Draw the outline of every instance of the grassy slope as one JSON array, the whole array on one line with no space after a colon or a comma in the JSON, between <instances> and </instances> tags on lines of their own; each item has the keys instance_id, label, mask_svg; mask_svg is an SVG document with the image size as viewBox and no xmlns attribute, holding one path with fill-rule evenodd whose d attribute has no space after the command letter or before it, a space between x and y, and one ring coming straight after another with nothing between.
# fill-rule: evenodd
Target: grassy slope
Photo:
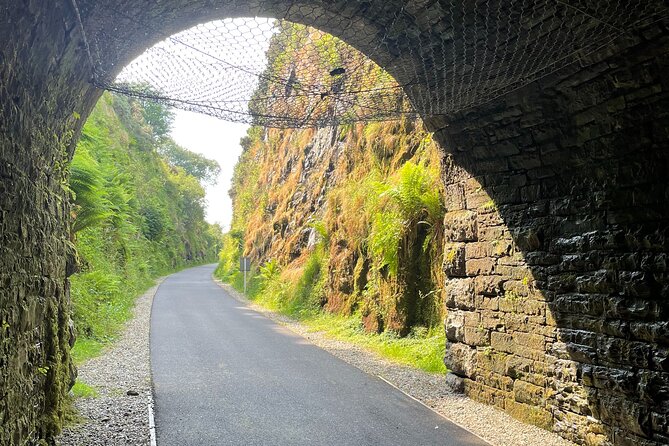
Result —
<instances>
[{"instance_id":1,"label":"grassy slope","mask_svg":"<svg viewBox=\"0 0 669 446\"><path fill-rule=\"evenodd\" d=\"M74 240L80 259L80 271L71 277L71 290L77 339L73 352L76 364L97 355L103 347L113 341L131 314L135 299L151 286L155 278L194 264L214 261L218 242L203 218L202 199L205 194L196 179L166 164L156 152L156 140L149 125L141 120L141 106L126 99L104 94L86 124L72 165L86 161L101 176L99 192L95 199L101 203L103 218L77 232ZM95 394L79 384L73 391L88 396ZM147 215L157 217L150 221Z\"/></svg>"}]
</instances>

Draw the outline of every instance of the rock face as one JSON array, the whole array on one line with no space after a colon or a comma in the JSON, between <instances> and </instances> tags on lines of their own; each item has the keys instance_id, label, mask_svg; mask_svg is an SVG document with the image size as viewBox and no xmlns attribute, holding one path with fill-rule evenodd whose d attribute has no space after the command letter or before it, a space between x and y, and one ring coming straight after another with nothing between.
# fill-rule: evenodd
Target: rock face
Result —
<instances>
[{"instance_id":1,"label":"rock face","mask_svg":"<svg viewBox=\"0 0 669 446\"><path fill-rule=\"evenodd\" d=\"M669 132L669 38L665 21L620 39L618 48L609 47L539 81L447 121L433 117L426 122L448 155L444 175L447 202L445 259L447 322L447 363L460 377L467 394L585 444L669 444L668 401L669 364L667 259ZM99 94L89 85L90 67L70 2L0 2L0 13L7 26L0 27L0 330L0 444L24 444L50 437L60 422L62 397L70 380L67 277L69 272L68 211L62 185L63 167L69 158L81 119L85 118ZM309 2L308 8L293 8L295 1L225 2L221 1L105 2L156 26L152 30L132 21L96 16L96 2L81 0L84 22L98 25L111 37L122 36L123 45L100 45L104 62L119 67L160 36L198 22L230 15L275 15L337 32L395 74L400 83L403 63L421 55L406 48L423 48L449 31L434 28L424 2L372 1ZM377 46L374 28L391 29L395 10L416 8L415 40L403 46ZM355 20L355 26L343 26L373 10L378 12L377 21Z\"/></svg>"},{"instance_id":2,"label":"rock face","mask_svg":"<svg viewBox=\"0 0 669 446\"><path fill-rule=\"evenodd\" d=\"M440 325L442 312L439 292L441 272L441 221L440 170L441 152L420 123L411 118L400 121L298 130L252 127L243 141L244 151L236 166L230 193L233 199L234 215L221 257L219 272L228 278L238 272L238 258L242 255L251 257L253 265L263 265L273 261L278 267L284 288L279 291L284 302L296 294L300 304L311 308L322 307L330 311L349 314L359 310L368 331L378 332L389 330L405 335L418 326L421 330ZM421 195L432 197L437 208L431 216L421 205ZM410 196L417 200L406 199L417 209L410 213L399 206L400 198ZM392 251L393 271L378 248L380 244ZM383 232L378 221L385 223L392 229ZM426 239L432 228L436 228L433 239ZM295 291L287 291L289 286L296 286Z\"/></svg>"}]
</instances>

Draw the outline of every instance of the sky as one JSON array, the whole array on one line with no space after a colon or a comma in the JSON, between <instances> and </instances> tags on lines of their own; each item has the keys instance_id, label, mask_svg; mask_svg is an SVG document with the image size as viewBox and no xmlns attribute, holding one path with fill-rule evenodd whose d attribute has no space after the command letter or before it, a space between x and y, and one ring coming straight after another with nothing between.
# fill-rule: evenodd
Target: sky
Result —
<instances>
[{"instance_id":1,"label":"sky","mask_svg":"<svg viewBox=\"0 0 669 446\"><path fill-rule=\"evenodd\" d=\"M261 18L236 18L207 23L182 32L148 50L125 68L117 80L150 84L167 96L183 99L193 102L201 101L234 100L225 106L245 115L247 104L258 84L258 74L263 72L267 63L266 54L271 36L276 32L273 19ZM217 184L206 188L206 219L211 223L219 223L225 232L229 229L232 216L232 206L228 191L230 187L234 167L242 150L238 142L246 133L248 125L228 122L206 115L175 109L175 116L171 136L182 147L220 163L221 169ZM230 66L243 68L230 70ZM183 88L184 82L187 86L184 93Z\"/></svg>"},{"instance_id":2,"label":"sky","mask_svg":"<svg viewBox=\"0 0 669 446\"><path fill-rule=\"evenodd\" d=\"M206 188L206 220L211 223L219 223L225 232L229 229L232 216L232 205L228 192L231 182L234 167L242 151L239 141L246 133L249 126L245 124L231 123L206 115L175 109L175 118L171 133L172 138L180 145L193 152L201 154L210 159L217 160L221 167L221 171L217 184Z\"/></svg>"}]
</instances>

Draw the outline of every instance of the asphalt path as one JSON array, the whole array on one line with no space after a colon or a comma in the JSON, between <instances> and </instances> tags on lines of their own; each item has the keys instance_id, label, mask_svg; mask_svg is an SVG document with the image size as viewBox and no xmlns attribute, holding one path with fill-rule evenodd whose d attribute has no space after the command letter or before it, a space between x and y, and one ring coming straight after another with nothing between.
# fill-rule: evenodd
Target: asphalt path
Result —
<instances>
[{"instance_id":1,"label":"asphalt path","mask_svg":"<svg viewBox=\"0 0 669 446\"><path fill-rule=\"evenodd\" d=\"M211 279L214 265L185 270L169 277L161 285L154 299L151 321L151 358L155 397L155 419L158 446L265 445L269 446L318 445L354 446L371 445L445 445L488 445L477 437L443 418L376 377L367 374L311 344L303 338L245 306L231 297Z\"/></svg>"}]
</instances>

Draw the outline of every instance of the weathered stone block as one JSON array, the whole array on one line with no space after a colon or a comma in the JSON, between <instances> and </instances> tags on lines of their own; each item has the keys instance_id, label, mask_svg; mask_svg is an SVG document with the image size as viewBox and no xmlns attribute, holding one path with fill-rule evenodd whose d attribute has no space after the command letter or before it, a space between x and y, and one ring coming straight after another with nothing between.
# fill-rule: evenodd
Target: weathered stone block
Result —
<instances>
[{"instance_id":1,"label":"weathered stone block","mask_svg":"<svg viewBox=\"0 0 669 446\"><path fill-rule=\"evenodd\" d=\"M602 270L585 275L578 275L575 280L576 290L581 293L611 293L616 289L615 280L611 272Z\"/></svg>"},{"instance_id":2,"label":"weathered stone block","mask_svg":"<svg viewBox=\"0 0 669 446\"><path fill-rule=\"evenodd\" d=\"M650 415L650 411L640 404L612 391L600 390L597 405L599 416L613 423L617 427L645 437L650 431L651 426Z\"/></svg>"},{"instance_id":3,"label":"weathered stone block","mask_svg":"<svg viewBox=\"0 0 669 446\"><path fill-rule=\"evenodd\" d=\"M513 392L514 385L514 381L509 377L502 374L480 369L477 376L477 381L485 385L486 386L501 390L508 393Z\"/></svg>"},{"instance_id":4,"label":"weathered stone block","mask_svg":"<svg viewBox=\"0 0 669 446\"><path fill-rule=\"evenodd\" d=\"M470 398L487 404L492 405L504 410L506 401L510 398L510 393L505 391L488 386L478 382L472 382L468 380L465 380L465 392Z\"/></svg>"},{"instance_id":5,"label":"weathered stone block","mask_svg":"<svg viewBox=\"0 0 669 446\"><path fill-rule=\"evenodd\" d=\"M515 401L515 399L507 399L505 406L505 411L515 418L527 423L535 425L543 428L549 430L553 427L553 418L550 412L542 408Z\"/></svg>"},{"instance_id":6,"label":"weathered stone block","mask_svg":"<svg viewBox=\"0 0 669 446\"><path fill-rule=\"evenodd\" d=\"M476 349L462 343L455 343L449 342L446 346L446 352L444 362L447 368L453 373L459 376L466 377L471 379L475 378L476 374L477 361L476 358Z\"/></svg>"},{"instance_id":7,"label":"weathered stone block","mask_svg":"<svg viewBox=\"0 0 669 446\"><path fill-rule=\"evenodd\" d=\"M486 329L481 326L476 327L464 327L464 341L467 345L476 346L485 346L490 345L490 330Z\"/></svg>"},{"instance_id":8,"label":"weathered stone block","mask_svg":"<svg viewBox=\"0 0 669 446\"><path fill-rule=\"evenodd\" d=\"M466 269L465 250L464 243L449 243L444 246L444 251L443 270L448 277L466 277Z\"/></svg>"},{"instance_id":9,"label":"weathered stone block","mask_svg":"<svg viewBox=\"0 0 669 446\"><path fill-rule=\"evenodd\" d=\"M639 380L635 373L629 370L598 366L593 366L589 369L590 371L592 386L600 389L613 390L617 392L631 394L637 392L637 387Z\"/></svg>"},{"instance_id":10,"label":"weathered stone block","mask_svg":"<svg viewBox=\"0 0 669 446\"><path fill-rule=\"evenodd\" d=\"M465 389L464 379L456 374L450 372L446 374L445 382L447 387L452 391L456 393L463 393Z\"/></svg>"},{"instance_id":11,"label":"weathered stone block","mask_svg":"<svg viewBox=\"0 0 669 446\"><path fill-rule=\"evenodd\" d=\"M669 415L669 373L665 372L659 372L644 370L638 371L638 386L635 390L633 386L637 382L634 378L625 376L621 377L619 373L612 376L607 375L604 379L616 381L614 390L631 394L636 390L642 401L651 403L651 405L655 410L662 411Z\"/></svg>"},{"instance_id":12,"label":"weathered stone block","mask_svg":"<svg viewBox=\"0 0 669 446\"><path fill-rule=\"evenodd\" d=\"M482 310L486 310L497 311L499 310L499 306L500 298L498 297L490 297L478 295L475 297L476 307Z\"/></svg>"},{"instance_id":13,"label":"weathered stone block","mask_svg":"<svg viewBox=\"0 0 669 446\"><path fill-rule=\"evenodd\" d=\"M498 374L504 374L507 366L506 365L509 355L503 352L499 352L490 347L485 347L481 348L478 348L476 356L477 360L477 366L479 370L484 370L494 372Z\"/></svg>"},{"instance_id":14,"label":"weathered stone block","mask_svg":"<svg viewBox=\"0 0 669 446\"><path fill-rule=\"evenodd\" d=\"M473 279L469 278L452 278L447 281L445 288L445 303L448 308L454 308L466 310L471 310L475 308L475 296Z\"/></svg>"},{"instance_id":15,"label":"weathered stone block","mask_svg":"<svg viewBox=\"0 0 669 446\"><path fill-rule=\"evenodd\" d=\"M465 326L472 327L479 327L481 324L482 314L476 311L464 311L463 314L464 316Z\"/></svg>"},{"instance_id":16,"label":"weathered stone block","mask_svg":"<svg viewBox=\"0 0 669 446\"><path fill-rule=\"evenodd\" d=\"M463 210L466 208L464 190L464 186L458 183L445 186L444 194L445 206L446 210L450 212L455 211Z\"/></svg>"},{"instance_id":17,"label":"weathered stone block","mask_svg":"<svg viewBox=\"0 0 669 446\"><path fill-rule=\"evenodd\" d=\"M626 365L648 369L652 355L651 347L648 343L630 341L605 335L598 335L597 346L597 356L602 360L614 364Z\"/></svg>"},{"instance_id":18,"label":"weathered stone block","mask_svg":"<svg viewBox=\"0 0 669 446\"><path fill-rule=\"evenodd\" d=\"M608 304L607 296L599 294L566 293L557 295L551 304L552 308L562 313L599 316L604 314L605 308Z\"/></svg>"},{"instance_id":19,"label":"weathered stone block","mask_svg":"<svg viewBox=\"0 0 669 446\"><path fill-rule=\"evenodd\" d=\"M652 343L660 343L665 345L669 344L669 321L660 321L658 322L631 322L629 325L629 331L631 336L636 340L646 341Z\"/></svg>"},{"instance_id":20,"label":"weathered stone block","mask_svg":"<svg viewBox=\"0 0 669 446\"><path fill-rule=\"evenodd\" d=\"M494 250L490 243L480 242L473 242L465 244L465 257L467 261L473 259L479 259L484 258L491 257Z\"/></svg>"},{"instance_id":21,"label":"weathered stone block","mask_svg":"<svg viewBox=\"0 0 669 446\"><path fill-rule=\"evenodd\" d=\"M505 240L509 238L509 233L507 228L503 226L486 226L480 225L478 228L478 233L477 240L487 242L499 242Z\"/></svg>"},{"instance_id":22,"label":"weathered stone block","mask_svg":"<svg viewBox=\"0 0 669 446\"><path fill-rule=\"evenodd\" d=\"M519 379L515 379L513 386L514 397L516 402L524 403L540 407L545 403L545 393L544 388Z\"/></svg>"},{"instance_id":23,"label":"weathered stone block","mask_svg":"<svg viewBox=\"0 0 669 446\"><path fill-rule=\"evenodd\" d=\"M518 332L513 332L513 340L515 344L529 348L535 350L545 351L545 346L546 340L544 336L535 334Z\"/></svg>"},{"instance_id":24,"label":"weathered stone block","mask_svg":"<svg viewBox=\"0 0 669 446\"><path fill-rule=\"evenodd\" d=\"M526 252L535 251L541 249L543 243L542 240L543 237L541 233L534 229L530 228L522 229L524 228L520 228L513 231L513 239L516 245L521 251Z\"/></svg>"},{"instance_id":25,"label":"weathered stone block","mask_svg":"<svg viewBox=\"0 0 669 446\"><path fill-rule=\"evenodd\" d=\"M465 267L466 271L466 275L471 277L479 275L488 275L492 274L495 268L496 263L494 259L488 258L484 258L480 259L474 259L466 262Z\"/></svg>"},{"instance_id":26,"label":"weathered stone block","mask_svg":"<svg viewBox=\"0 0 669 446\"><path fill-rule=\"evenodd\" d=\"M490 344L492 348L498 351L509 353L513 353L515 349L515 345L513 341L513 335L506 333L492 332L490 336Z\"/></svg>"},{"instance_id":27,"label":"weathered stone block","mask_svg":"<svg viewBox=\"0 0 669 446\"><path fill-rule=\"evenodd\" d=\"M464 315L461 311L453 310L448 310L445 320L445 325L446 339L451 342L464 342Z\"/></svg>"},{"instance_id":28,"label":"weathered stone block","mask_svg":"<svg viewBox=\"0 0 669 446\"><path fill-rule=\"evenodd\" d=\"M472 211L463 210L461 211L453 211L446 213L444 217L445 237L446 240L452 242L463 242L476 241L478 232L477 227L476 213Z\"/></svg>"},{"instance_id":29,"label":"weathered stone block","mask_svg":"<svg viewBox=\"0 0 669 446\"><path fill-rule=\"evenodd\" d=\"M632 298L628 298L617 296L606 296L606 315L611 318L636 319L660 319L662 314L663 308L660 302L654 301L648 299ZM668 321L662 321L659 324L669 325ZM650 323L645 323L650 327L653 325ZM669 336L669 332L665 333Z\"/></svg>"}]
</instances>

